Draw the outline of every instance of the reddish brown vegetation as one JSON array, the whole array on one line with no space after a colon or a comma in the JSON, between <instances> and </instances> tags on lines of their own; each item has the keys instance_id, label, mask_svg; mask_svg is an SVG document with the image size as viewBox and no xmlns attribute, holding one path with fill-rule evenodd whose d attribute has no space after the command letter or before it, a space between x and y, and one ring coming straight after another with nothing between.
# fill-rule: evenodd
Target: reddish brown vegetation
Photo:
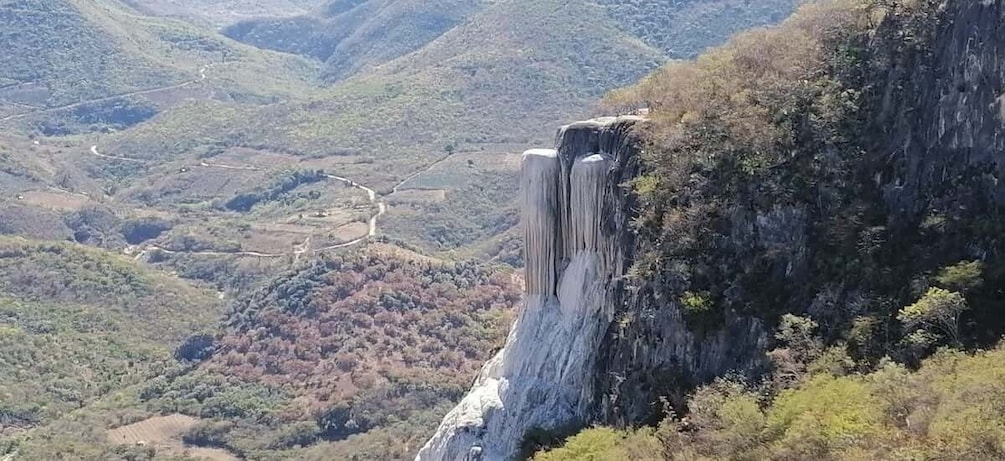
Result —
<instances>
[{"instance_id":1,"label":"reddish brown vegetation","mask_svg":"<svg viewBox=\"0 0 1005 461\"><path fill-rule=\"evenodd\" d=\"M208 369L234 375L248 381L258 381L293 389L295 393L308 400L315 410L349 399L358 393L402 381L426 383L438 388L463 388L492 351L503 343L510 310L519 301L519 291L507 274L490 274L475 264L444 264L402 260L389 255L372 254L365 256L334 256L274 282L231 313L228 322L230 327Z\"/></svg>"}]
</instances>

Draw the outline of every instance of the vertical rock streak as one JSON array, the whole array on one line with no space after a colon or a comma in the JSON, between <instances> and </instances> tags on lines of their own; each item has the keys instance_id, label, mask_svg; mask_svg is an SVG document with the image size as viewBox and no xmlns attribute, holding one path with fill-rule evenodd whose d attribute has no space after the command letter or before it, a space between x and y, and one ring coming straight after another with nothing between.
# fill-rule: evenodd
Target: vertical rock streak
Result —
<instances>
[{"instance_id":1,"label":"vertical rock streak","mask_svg":"<svg viewBox=\"0 0 1005 461\"><path fill-rule=\"evenodd\" d=\"M618 257L614 237L607 223L612 194L618 194L619 181L611 176L628 126L637 119L609 118L564 126L558 135L558 150L531 150L524 154L521 167L521 194L522 220L525 234L526 290L523 308L502 350L487 363L466 397L446 416L437 431L416 457L416 461L507 460L515 456L526 432L534 428L551 429L585 420L595 403L593 383L599 346L613 316L606 295L609 280L620 275L611 273L612 261Z\"/></svg>"},{"instance_id":2,"label":"vertical rock streak","mask_svg":"<svg viewBox=\"0 0 1005 461\"><path fill-rule=\"evenodd\" d=\"M558 261L559 213L558 203L560 166L556 150L528 150L523 156L521 164L521 203L525 242L525 285L527 294L550 296L554 294L557 278Z\"/></svg>"}]
</instances>

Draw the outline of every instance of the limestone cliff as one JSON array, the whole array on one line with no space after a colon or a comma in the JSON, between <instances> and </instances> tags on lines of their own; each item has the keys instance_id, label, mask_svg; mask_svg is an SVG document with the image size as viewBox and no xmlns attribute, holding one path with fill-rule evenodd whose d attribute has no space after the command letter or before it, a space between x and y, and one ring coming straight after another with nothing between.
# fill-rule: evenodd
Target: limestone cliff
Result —
<instances>
[{"instance_id":1,"label":"limestone cliff","mask_svg":"<svg viewBox=\"0 0 1005 461\"><path fill-rule=\"evenodd\" d=\"M680 396L682 391L732 371L755 379L769 369L765 354L774 342L771 333L780 311L805 315L819 321L825 341L846 342L855 319L877 320L872 342L852 345L865 362L886 355L909 362L917 351L905 352L897 339L902 333L894 316L897 309L918 299L934 273L961 261L980 261L984 266L984 288L968 294L971 310L963 321L969 326L965 343L979 348L994 344L1005 330L1005 316L1001 315L1005 213L1005 128L1005 1L922 1L912 10L890 12L855 44L856 64L832 68L833 77L859 96L860 106L843 121L854 128L845 141L860 153L845 160L844 178L832 179L838 172L824 168L820 176L803 179L815 183L816 194L778 203L759 197L739 197L733 207L726 210L716 248L705 249L695 257L736 276L725 281L723 318L715 327L699 333L683 316L678 302L684 289L661 272L614 289L610 295L616 318L603 343L596 379L597 420L610 424L636 424L659 416L658 398ZM641 239L621 250L629 257L665 243ZM784 184L798 167L797 158L789 169L774 174ZM813 161L826 161L831 152L813 152ZM847 232L846 243L835 243L835 232ZM828 193L846 198L827 204ZM773 311L748 307L766 303ZM631 210L631 198L625 198L624 210Z\"/></svg>"},{"instance_id":2,"label":"limestone cliff","mask_svg":"<svg viewBox=\"0 0 1005 461\"><path fill-rule=\"evenodd\" d=\"M934 273L960 262L979 261L986 268L983 287L969 292L963 344L979 348L997 342L1005 328L1001 296L1004 283L1005 185L998 180L1005 171L1005 63L1003 59L1005 0L927 2L908 13L893 11L841 46L843 62L828 64L829 81L853 103L833 126L843 131L840 143L801 144L802 124L793 124L792 158L766 169L761 177L782 188L803 188L813 193L758 197L758 187L735 187L714 191L722 199L708 246L696 247L675 267L668 234L639 234L640 199L628 183L648 170L654 141L637 128L650 123L635 117L610 118L572 124L560 130L556 150L527 152L521 178L526 247L527 300L504 350L485 367L471 393L444 421L436 435L417 457L421 460L509 459L528 430L597 423L628 426L662 418L661 397L680 397L695 386L732 372L756 379L770 369L766 353L775 345L772 333L782 313L797 313L820 321L822 342L850 343L849 331L860 318L874 323L869 338L849 349L865 364L885 356L908 360L918 351L903 349L896 310L917 300ZM701 270L715 275L715 321L697 326L684 311L681 299ZM631 270L644 253L665 256L655 270L640 275Z\"/></svg>"},{"instance_id":3,"label":"limestone cliff","mask_svg":"<svg viewBox=\"0 0 1005 461\"><path fill-rule=\"evenodd\" d=\"M922 1L914 9L888 12L861 43L844 44L857 52L855 64L832 67L833 77L859 96L860 106L842 122L854 127L846 141L861 153L845 161L845 178L824 177L838 173L824 168L820 176L803 179L816 183L816 196L797 197L782 204L759 197L741 197L724 214L719 248L704 249L697 257L734 275L725 281L723 318L715 328L699 333L683 318L679 304L682 288L658 273L610 293L623 325L613 324L605 340L596 383L597 419L610 424L634 424L659 415L658 398L673 395L731 371L756 378L768 370L764 352L774 346L771 332L779 312L798 313L818 320L825 340L846 341L855 318L879 319L875 334L895 338L902 333L890 312L917 299L929 275L960 261L981 261L985 266L985 287L1002 277L1005 186L999 179L1005 171L1005 49L1005 0L971 1ZM1005 328L1005 316L1000 315L1000 288L971 293L969 342L977 347L995 343ZM894 340L854 345L867 361L869 353L911 359ZM641 241L623 250L628 256L663 244L655 241ZM847 243L834 243L835 228L851 236ZM810 152L817 157L806 161L828 162L831 152ZM773 313L748 307L766 301ZM828 194L847 197L828 204ZM780 169L775 178L793 174ZM789 169L798 171L798 158Z\"/></svg>"},{"instance_id":4,"label":"limestone cliff","mask_svg":"<svg viewBox=\"0 0 1005 461\"><path fill-rule=\"evenodd\" d=\"M526 253L526 289L524 305L503 350L485 366L469 394L445 418L437 432L419 454L416 460L506 460L516 456L525 433L534 429L549 430L585 422L596 406L594 388L597 357L602 349L601 342L612 320L613 306L608 298L612 284L618 284L631 258L621 253L632 244L630 235L622 233L629 209L620 205L629 196L621 179L630 176L636 165L637 144L629 130L641 120L630 116L589 121L563 127L559 133L557 150L532 150L524 153L521 170L521 194Z\"/></svg>"}]
</instances>

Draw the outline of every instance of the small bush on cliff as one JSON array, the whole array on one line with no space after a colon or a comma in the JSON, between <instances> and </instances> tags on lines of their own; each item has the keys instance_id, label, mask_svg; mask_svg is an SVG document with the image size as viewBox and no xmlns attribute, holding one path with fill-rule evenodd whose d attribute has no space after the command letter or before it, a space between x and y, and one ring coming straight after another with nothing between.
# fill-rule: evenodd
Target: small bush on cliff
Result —
<instances>
[{"instance_id":1,"label":"small bush on cliff","mask_svg":"<svg viewBox=\"0 0 1005 461\"><path fill-rule=\"evenodd\" d=\"M955 346L959 344L959 317L968 307L965 298L958 293L938 288L932 288L917 302L905 307L899 312L898 317L907 331L917 333L909 338L927 338L921 342L940 337L944 338Z\"/></svg>"},{"instance_id":2,"label":"small bush on cliff","mask_svg":"<svg viewBox=\"0 0 1005 461\"><path fill-rule=\"evenodd\" d=\"M608 428L597 428L584 431L568 439L561 447L541 453L533 457L533 461L619 461L623 460L644 461L662 459L662 449L652 430L626 431L619 431Z\"/></svg>"},{"instance_id":3,"label":"small bush on cliff","mask_svg":"<svg viewBox=\"0 0 1005 461\"><path fill-rule=\"evenodd\" d=\"M971 261L969 262L963 262L943 268L935 278L935 282L942 287L964 293L979 287L983 284L982 276L984 268L984 263L980 261Z\"/></svg>"}]
</instances>

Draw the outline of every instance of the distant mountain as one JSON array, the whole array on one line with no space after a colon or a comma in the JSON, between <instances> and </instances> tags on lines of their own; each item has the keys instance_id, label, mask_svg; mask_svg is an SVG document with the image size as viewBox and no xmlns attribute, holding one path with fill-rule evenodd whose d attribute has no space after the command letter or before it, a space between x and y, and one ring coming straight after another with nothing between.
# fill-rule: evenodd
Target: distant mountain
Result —
<instances>
[{"instance_id":1,"label":"distant mountain","mask_svg":"<svg viewBox=\"0 0 1005 461\"><path fill-rule=\"evenodd\" d=\"M288 56L278 57L237 43L185 22L144 16L117 0L0 0L0 42L7 51L0 56L0 122L25 126L44 135L64 135L88 131L119 130L147 120L164 108L186 98L195 96L216 98L254 95L263 96L261 88L295 73L282 71L286 64L304 60ZM210 93L206 71L225 62L242 62L241 68L215 69L215 76L228 75L226 93ZM290 64L308 74L311 66Z\"/></svg>"},{"instance_id":2,"label":"distant mountain","mask_svg":"<svg viewBox=\"0 0 1005 461\"><path fill-rule=\"evenodd\" d=\"M123 0L143 13L153 15L175 17L219 27L223 27L239 21L266 17L275 18L302 15L323 4L325 0Z\"/></svg>"},{"instance_id":3,"label":"distant mountain","mask_svg":"<svg viewBox=\"0 0 1005 461\"><path fill-rule=\"evenodd\" d=\"M516 0L501 2L466 0L415 1L411 0L335 1L318 13L301 17L242 23L228 28L224 33L256 46L310 57L321 64L331 88L313 91L305 98L288 98L277 104L255 107L199 102L180 106L110 140L107 151L125 156L141 155L150 158L178 158L209 143L221 142L327 160L345 174L385 193L402 180L442 159L449 152L515 152L534 145L550 145L557 124L592 114L605 91L632 83L673 57L688 57L741 28L770 23L791 11L794 0L774 0L751 7L738 0L629 4L580 0ZM444 187L446 200L390 209L387 219L399 238L425 249L447 249L474 242L443 231L453 225L478 238L495 235L514 221L511 208L497 206L514 194L502 185L515 183L473 165L451 171L451 175L485 175L462 186ZM484 219L472 214L472 210L499 210L501 215ZM683 48L672 48L673 41L681 41Z\"/></svg>"},{"instance_id":4,"label":"distant mountain","mask_svg":"<svg viewBox=\"0 0 1005 461\"><path fill-rule=\"evenodd\" d=\"M236 24L224 29L223 33L232 38L258 47L308 56L325 62L329 78L336 79L351 75L362 68L382 63L420 48L456 26L472 14L482 10L488 2L481 0L337 0L330 3L318 13L293 18L254 20Z\"/></svg>"},{"instance_id":5,"label":"distant mountain","mask_svg":"<svg viewBox=\"0 0 1005 461\"><path fill-rule=\"evenodd\" d=\"M803 0L665 0L645 1L599 0L610 16L629 32L674 59L688 59L696 57L704 49L722 44L735 33L752 28L775 24L787 18Z\"/></svg>"},{"instance_id":6,"label":"distant mountain","mask_svg":"<svg viewBox=\"0 0 1005 461\"><path fill-rule=\"evenodd\" d=\"M530 2L494 2L482 0L335 0L316 13L292 18L263 19L241 22L224 29L224 35L263 48L309 56L325 62L329 79L344 78L363 68L381 63L421 48L467 20L478 21L478 15L484 13L512 29L521 27L514 22L524 15L512 14L500 17L498 11L538 13L548 14L548 7L543 9ZM691 58L703 49L720 43L739 30L775 23L785 18L801 0L770 0L753 3L748 0L702 0L634 2L603 0L599 2L571 1L553 5L552 12L564 12L569 21L554 22L552 31L557 35L577 34L583 26L605 23L616 23L627 33L660 50L669 58ZM604 48L567 50L579 54L604 52ZM579 17L568 12L574 10L593 12L591 17ZM488 39L505 38L486 31Z\"/></svg>"}]
</instances>

